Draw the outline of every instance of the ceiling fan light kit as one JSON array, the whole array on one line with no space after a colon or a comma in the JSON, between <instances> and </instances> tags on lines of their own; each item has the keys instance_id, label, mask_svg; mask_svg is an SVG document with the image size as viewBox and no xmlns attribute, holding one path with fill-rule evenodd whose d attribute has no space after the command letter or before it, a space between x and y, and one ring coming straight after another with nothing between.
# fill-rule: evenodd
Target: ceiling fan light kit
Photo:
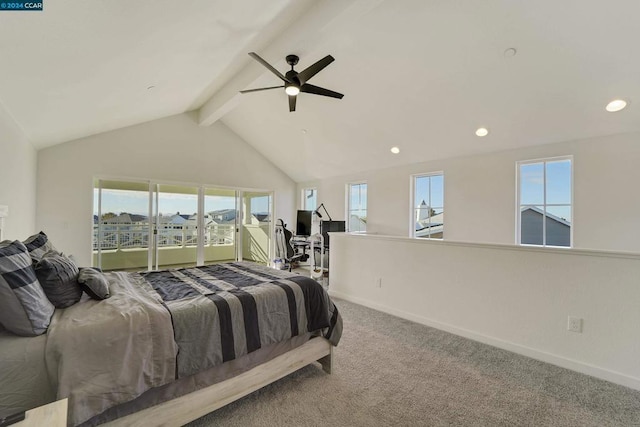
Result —
<instances>
[{"instance_id":1,"label":"ceiling fan light kit","mask_svg":"<svg viewBox=\"0 0 640 427\"><path fill-rule=\"evenodd\" d=\"M300 92L300 88L297 86L293 84L288 84L290 85L285 85L285 92L290 96L295 96L299 94Z\"/></svg>"},{"instance_id":2,"label":"ceiling fan light kit","mask_svg":"<svg viewBox=\"0 0 640 427\"><path fill-rule=\"evenodd\" d=\"M331 55L327 56L300 72L295 71L294 67L299 61L299 57L295 55L290 55L286 56L287 63L291 66L291 70L287 71L285 75L281 73L253 51L248 54L268 69L283 81L285 85L253 89L240 91L240 93L247 93L280 88L284 88L289 100L289 109L291 113L296 110L297 95L301 92L341 99L345 96L340 93L306 83L315 75L335 60Z\"/></svg>"}]
</instances>

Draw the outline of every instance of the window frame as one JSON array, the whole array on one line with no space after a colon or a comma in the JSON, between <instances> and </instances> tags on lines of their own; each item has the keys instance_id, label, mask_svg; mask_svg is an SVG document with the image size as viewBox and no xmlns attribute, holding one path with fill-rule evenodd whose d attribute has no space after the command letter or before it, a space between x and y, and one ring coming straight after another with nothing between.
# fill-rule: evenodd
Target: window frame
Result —
<instances>
[{"instance_id":1,"label":"window frame","mask_svg":"<svg viewBox=\"0 0 640 427\"><path fill-rule=\"evenodd\" d=\"M410 238L430 240L444 240L444 222L443 225L443 237L440 238L428 236L429 237L416 237L415 223L417 222L416 213L417 208L415 206L416 202L415 198L416 180L419 178L425 177L442 176L443 186L442 192L443 194L442 201L443 199L442 210L444 213L445 195L445 186L444 171L433 171L435 172L423 173L419 173L410 175L410 192L409 231L409 236ZM431 209L431 186L429 186L429 206Z\"/></svg>"},{"instance_id":2,"label":"window frame","mask_svg":"<svg viewBox=\"0 0 640 427\"><path fill-rule=\"evenodd\" d=\"M570 249L574 247L574 162L573 155L558 156L516 161L516 202L515 206L516 226L515 244L519 246L541 248ZM546 243L546 222L543 216L543 227L542 236L543 240L541 245L521 242L522 236L521 221L522 217L521 210L522 206L540 206L540 204L521 204L521 165L543 163L543 201L544 215L546 216L548 206L552 207L557 206L569 206L571 214L569 221L570 226L569 233L569 246L562 246L550 245ZM570 204L547 204L547 171L546 164L551 162L566 161L567 159L570 163Z\"/></svg>"},{"instance_id":3,"label":"window frame","mask_svg":"<svg viewBox=\"0 0 640 427\"><path fill-rule=\"evenodd\" d=\"M345 214L346 222L346 231L353 233L367 233L367 225L365 222L365 230L351 230L351 222L350 220L351 216L350 214L352 210L351 207L351 191L353 186L360 185L366 185L367 191L367 200L364 211L368 217L368 184L366 180L357 181L349 182L346 185L345 197L346 199L345 207L346 205L346 216Z\"/></svg>"}]
</instances>

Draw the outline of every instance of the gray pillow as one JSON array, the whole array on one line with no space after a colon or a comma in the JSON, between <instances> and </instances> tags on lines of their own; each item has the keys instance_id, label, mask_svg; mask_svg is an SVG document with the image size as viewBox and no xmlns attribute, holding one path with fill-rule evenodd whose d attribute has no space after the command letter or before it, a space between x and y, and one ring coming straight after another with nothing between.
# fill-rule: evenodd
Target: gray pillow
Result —
<instances>
[{"instance_id":1,"label":"gray pillow","mask_svg":"<svg viewBox=\"0 0 640 427\"><path fill-rule=\"evenodd\" d=\"M79 270L73 261L67 257L55 251L48 251L35 266L35 273L47 297L56 308L65 308L74 304L79 301L82 295L82 290L77 280Z\"/></svg>"},{"instance_id":2,"label":"gray pillow","mask_svg":"<svg viewBox=\"0 0 640 427\"><path fill-rule=\"evenodd\" d=\"M47 298L40 284L37 279L29 252L23 243L17 240L12 242L7 241L0 243L0 323L9 331L17 335L32 336L43 334L47 329L55 308Z\"/></svg>"},{"instance_id":3,"label":"gray pillow","mask_svg":"<svg viewBox=\"0 0 640 427\"><path fill-rule=\"evenodd\" d=\"M23 242L27 248L34 264L41 260L44 255L48 252L57 250L49 240L47 236L44 232L40 231L39 233L29 237Z\"/></svg>"},{"instance_id":4,"label":"gray pillow","mask_svg":"<svg viewBox=\"0 0 640 427\"><path fill-rule=\"evenodd\" d=\"M92 268L81 268L77 279L82 289L92 298L98 300L106 299L110 297L110 292L108 280L104 274L96 269Z\"/></svg>"}]
</instances>

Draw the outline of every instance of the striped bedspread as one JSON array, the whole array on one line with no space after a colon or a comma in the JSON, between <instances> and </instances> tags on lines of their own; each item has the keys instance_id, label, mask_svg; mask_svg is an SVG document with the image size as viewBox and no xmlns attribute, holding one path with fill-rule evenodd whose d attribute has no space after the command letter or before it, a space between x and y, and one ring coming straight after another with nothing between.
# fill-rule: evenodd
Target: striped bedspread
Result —
<instances>
[{"instance_id":1,"label":"striped bedspread","mask_svg":"<svg viewBox=\"0 0 640 427\"><path fill-rule=\"evenodd\" d=\"M237 262L189 268L139 273L160 297L171 315L175 340L178 346L177 365L177 377L182 378L249 353L267 345L288 339L301 333L319 331L334 345L338 344L342 331L342 321L337 309L320 284L309 278L247 262Z\"/></svg>"}]
</instances>

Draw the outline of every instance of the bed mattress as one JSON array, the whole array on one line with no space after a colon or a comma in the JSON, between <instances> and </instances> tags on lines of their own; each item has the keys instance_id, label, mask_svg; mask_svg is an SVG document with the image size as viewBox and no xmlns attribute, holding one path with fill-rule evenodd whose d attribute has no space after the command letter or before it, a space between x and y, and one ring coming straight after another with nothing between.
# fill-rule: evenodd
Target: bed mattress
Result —
<instances>
[{"instance_id":1,"label":"bed mattress","mask_svg":"<svg viewBox=\"0 0 640 427\"><path fill-rule=\"evenodd\" d=\"M0 327L0 418L28 409L40 406L55 400L56 395L50 384L45 364L45 355L46 335L34 337L22 337L11 334Z\"/></svg>"},{"instance_id":2,"label":"bed mattress","mask_svg":"<svg viewBox=\"0 0 640 427\"><path fill-rule=\"evenodd\" d=\"M24 338L0 331L0 414L5 415L38 406L57 399L69 398L69 425L94 425L176 397L232 377L304 343L313 335L322 335L335 346L340 338L342 323L336 308L320 285L308 278L246 262L239 262L192 268L142 273L107 272L112 295L108 300L96 301L84 296L78 304L55 312L46 335Z\"/></svg>"}]
</instances>

